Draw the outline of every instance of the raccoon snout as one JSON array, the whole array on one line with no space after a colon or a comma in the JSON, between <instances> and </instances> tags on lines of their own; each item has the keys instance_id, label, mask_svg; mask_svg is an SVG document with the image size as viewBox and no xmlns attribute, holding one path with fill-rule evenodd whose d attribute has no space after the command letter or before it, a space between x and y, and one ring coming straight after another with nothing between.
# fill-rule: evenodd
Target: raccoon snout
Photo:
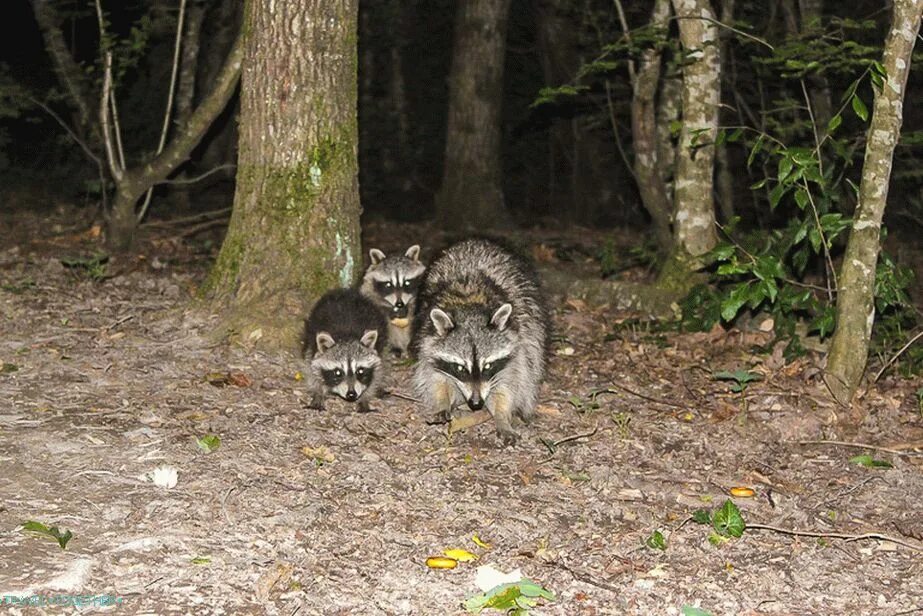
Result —
<instances>
[{"instance_id":1,"label":"raccoon snout","mask_svg":"<svg viewBox=\"0 0 923 616\"><path fill-rule=\"evenodd\" d=\"M400 299L392 306L391 313L392 317L397 318L406 318L408 314L408 308L404 302Z\"/></svg>"},{"instance_id":2,"label":"raccoon snout","mask_svg":"<svg viewBox=\"0 0 923 616\"><path fill-rule=\"evenodd\" d=\"M359 396L357 392L353 389L349 389L346 393L344 398L348 401L353 402L357 400Z\"/></svg>"},{"instance_id":3,"label":"raccoon snout","mask_svg":"<svg viewBox=\"0 0 923 616\"><path fill-rule=\"evenodd\" d=\"M471 397L466 401L470 409L474 411L481 410L484 406L484 401L479 392L474 392Z\"/></svg>"}]
</instances>

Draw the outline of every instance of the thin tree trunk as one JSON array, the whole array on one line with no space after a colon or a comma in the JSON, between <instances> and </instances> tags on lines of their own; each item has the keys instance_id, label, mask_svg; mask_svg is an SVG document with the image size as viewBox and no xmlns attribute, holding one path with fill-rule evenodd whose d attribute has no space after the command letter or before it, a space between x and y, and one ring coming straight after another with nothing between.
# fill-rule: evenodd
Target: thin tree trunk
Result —
<instances>
[{"instance_id":1,"label":"thin tree trunk","mask_svg":"<svg viewBox=\"0 0 923 616\"><path fill-rule=\"evenodd\" d=\"M672 205L661 168L658 152L656 95L660 80L662 54L657 48L651 48L642 52L633 85L633 94L631 106L631 114L634 156L634 168L643 205L651 217L656 239L663 254L669 253L673 245L673 235L671 229ZM651 25L665 28L670 14L670 0L655 0L651 18Z\"/></svg>"},{"instance_id":2,"label":"thin tree trunk","mask_svg":"<svg viewBox=\"0 0 923 616\"><path fill-rule=\"evenodd\" d=\"M450 75L448 121L443 180L437 199L437 220L441 226L452 229L501 227L509 225L510 219L504 200L501 155L501 119L507 23L511 0L466 0L458 3L452 66Z\"/></svg>"},{"instance_id":3,"label":"thin tree trunk","mask_svg":"<svg viewBox=\"0 0 923 616\"><path fill-rule=\"evenodd\" d=\"M899 138L903 115L903 100L910 69L912 52L920 26L923 0L894 0L893 21L885 43L883 63L887 76L883 86L875 95L874 110L870 125L857 206L838 282L839 286L836 306L837 326L832 339L824 381L835 399L843 405L851 402L865 369L875 312L874 298L876 266L880 247L880 229L888 193L894 150Z\"/></svg>"},{"instance_id":4,"label":"thin tree trunk","mask_svg":"<svg viewBox=\"0 0 923 616\"><path fill-rule=\"evenodd\" d=\"M352 286L361 266L359 217L360 213L357 155L357 0L302 0L273 3L249 0L244 8L247 38L241 97L239 162L234 207L227 235L203 291L224 314L222 331L231 331L245 340L272 346L296 348L301 317L319 296L331 288Z\"/></svg>"},{"instance_id":5,"label":"thin tree trunk","mask_svg":"<svg viewBox=\"0 0 923 616\"><path fill-rule=\"evenodd\" d=\"M714 155L720 93L720 64L717 27L708 0L672 0L677 17L681 42L689 61L683 66L682 125L678 150L674 202L674 250L669 260L661 271L659 285L688 287L692 279L691 273L699 267L700 257L714 247L717 241L713 193Z\"/></svg>"},{"instance_id":6,"label":"thin tree trunk","mask_svg":"<svg viewBox=\"0 0 923 616\"><path fill-rule=\"evenodd\" d=\"M722 219L725 223L731 220L735 215L734 198L734 184L730 158L728 152L730 144L726 141L717 146L716 154L717 170L717 191L719 207ZM722 68L722 82L727 86L724 90L729 91L735 86L730 79L730 58L729 41L732 33L727 30L722 30L719 35L721 40L720 53ZM721 21L725 24L732 24L734 17L735 0L721 0ZM724 115L728 114L729 110L723 110Z\"/></svg>"},{"instance_id":7,"label":"thin tree trunk","mask_svg":"<svg viewBox=\"0 0 923 616\"><path fill-rule=\"evenodd\" d=\"M671 126L680 119L682 99L682 77L676 73L666 72L661 81L660 94L657 100L656 121L657 154L659 171L669 199L673 204L673 181L675 177L676 145ZM672 204L671 206L671 224L672 222Z\"/></svg>"},{"instance_id":8,"label":"thin tree trunk","mask_svg":"<svg viewBox=\"0 0 923 616\"><path fill-rule=\"evenodd\" d=\"M200 51L202 24L204 20L205 10L204 4L194 1L189 4L186 12L184 33L183 37L176 95L176 106L175 125L182 126L187 122L193 111L195 99L196 76L198 69L198 59ZM175 195L182 207L188 207L189 203L190 191L188 186L181 186L176 189ZM178 174L177 179L185 179L188 175L185 170Z\"/></svg>"},{"instance_id":9,"label":"thin tree trunk","mask_svg":"<svg viewBox=\"0 0 923 616\"><path fill-rule=\"evenodd\" d=\"M92 149L99 151L101 144L100 137L95 120L95 115L89 93L84 71L74 60L67 46L61 27L62 19L49 0L32 0L33 12L39 27L56 76L67 93L69 103L75 111L74 120L77 134L83 139L89 141Z\"/></svg>"},{"instance_id":10,"label":"thin tree trunk","mask_svg":"<svg viewBox=\"0 0 923 616\"><path fill-rule=\"evenodd\" d=\"M125 170L120 178L116 179L116 193L107 231L107 242L111 250L123 251L132 247L138 223L135 206L140 197L151 187L167 178L177 167L185 161L204 135L214 120L226 106L235 91L240 74L243 55L243 36L239 35L238 39L231 51L212 91L190 116L187 123L179 128L172 139L161 153L143 165Z\"/></svg>"}]
</instances>

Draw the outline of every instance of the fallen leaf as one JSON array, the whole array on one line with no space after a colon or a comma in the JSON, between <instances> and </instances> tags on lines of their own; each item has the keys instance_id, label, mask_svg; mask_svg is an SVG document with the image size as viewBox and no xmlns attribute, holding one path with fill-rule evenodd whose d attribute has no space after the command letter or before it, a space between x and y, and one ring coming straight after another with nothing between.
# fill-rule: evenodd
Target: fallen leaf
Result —
<instances>
[{"instance_id":1,"label":"fallen leaf","mask_svg":"<svg viewBox=\"0 0 923 616\"><path fill-rule=\"evenodd\" d=\"M442 556L437 556L435 557L430 557L426 559L426 566L433 569L454 569L457 565L458 561L456 559Z\"/></svg>"},{"instance_id":2,"label":"fallen leaf","mask_svg":"<svg viewBox=\"0 0 923 616\"><path fill-rule=\"evenodd\" d=\"M483 540L476 534L472 536L472 540L475 544L484 549L490 549L491 545Z\"/></svg>"},{"instance_id":3,"label":"fallen leaf","mask_svg":"<svg viewBox=\"0 0 923 616\"><path fill-rule=\"evenodd\" d=\"M456 549L447 549L443 551L443 555L460 562L468 562L478 559L477 555L476 555L463 549L454 548Z\"/></svg>"},{"instance_id":4,"label":"fallen leaf","mask_svg":"<svg viewBox=\"0 0 923 616\"><path fill-rule=\"evenodd\" d=\"M268 600L272 592L276 588L283 588L291 578L293 570L293 564L283 562L267 569L258 579L256 583L255 594L257 599L264 602Z\"/></svg>"}]
</instances>

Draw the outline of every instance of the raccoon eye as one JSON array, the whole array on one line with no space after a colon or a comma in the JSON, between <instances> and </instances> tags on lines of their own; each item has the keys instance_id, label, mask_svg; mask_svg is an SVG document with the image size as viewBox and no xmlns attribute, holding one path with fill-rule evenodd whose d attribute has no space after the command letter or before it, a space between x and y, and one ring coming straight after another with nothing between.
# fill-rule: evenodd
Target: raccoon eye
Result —
<instances>
[{"instance_id":1,"label":"raccoon eye","mask_svg":"<svg viewBox=\"0 0 923 616\"><path fill-rule=\"evenodd\" d=\"M341 377L343 373L342 372L340 369L335 369L334 371L334 375L337 377Z\"/></svg>"},{"instance_id":2,"label":"raccoon eye","mask_svg":"<svg viewBox=\"0 0 923 616\"><path fill-rule=\"evenodd\" d=\"M464 374L467 371L465 366L461 364L456 364L455 367L456 372L460 374Z\"/></svg>"},{"instance_id":3,"label":"raccoon eye","mask_svg":"<svg viewBox=\"0 0 923 616\"><path fill-rule=\"evenodd\" d=\"M411 285L410 282L405 280L403 284L403 287L409 289Z\"/></svg>"},{"instance_id":4,"label":"raccoon eye","mask_svg":"<svg viewBox=\"0 0 923 616\"><path fill-rule=\"evenodd\" d=\"M391 289L393 286L392 282L388 281L390 282L386 282L384 286L387 289Z\"/></svg>"},{"instance_id":5,"label":"raccoon eye","mask_svg":"<svg viewBox=\"0 0 923 616\"><path fill-rule=\"evenodd\" d=\"M484 364L483 369L485 371L490 371L492 364L493 363L489 362Z\"/></svg>"},{"instance_id":6,"label":"raccoon eye","mask_svg":"<svg viewBox=\"0 0 923 616\"><path fill-rule=\"evenodd\" d=\"M362 367L359 367L356 372L358 376L364 376L365 372L366 374L366 369Z\"/></svg>"}]
</instances>

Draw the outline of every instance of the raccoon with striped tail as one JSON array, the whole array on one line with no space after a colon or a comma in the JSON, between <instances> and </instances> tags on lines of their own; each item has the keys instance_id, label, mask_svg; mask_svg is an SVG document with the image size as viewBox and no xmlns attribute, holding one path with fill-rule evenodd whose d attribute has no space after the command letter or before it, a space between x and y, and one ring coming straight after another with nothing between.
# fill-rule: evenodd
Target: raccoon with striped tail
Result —
<instances>
[{"instance_id":1,"label":"raccoon with striped tail","mask_svg":"<svg viewBox=\"0 0 923 616\"><path fill-rule=\"evenodd\" d=\"M359 291L382 308L388 320L388 342L398 355L406 354L411 338L411 328L418 290L426 267L419 261L420 245L414 245L407 249L403 255L395 256L387 256L380 250L372 248L369 252L371 264L365 273Z\"/></svg>"},{"instance_id":2,"label":"raccoon with striped tail","mask_svg":"<svg viewBox=\"0 0 923 616\"><path fill-rule=\"evenodd\" d=\"M413 379L416 391L442 420L450 420L453 409L464 404L474 411L486 407L494 420L498 434L504 444L516 443L519 435L512 429L512 417L517 414L525 423L532 419L545 369L550 323L547 310L542 301L537 275L529 263L491 241L474 239L460 242L446 249L429 267L421 290L413 344L418 360Z\"/></svg>"},{"instance_id":3,"label":"raccoon with striped tail","mask_svg":"<svg viewBox=\"0 0 923 616\"><path fill-rule=\"evenodd\" d=\"M386 342L387 321L377 306L357 291L350 289L336 289L328 292L316 303L305 323L303 343L304 356L308 364L307 386L311 397L309 407L323 410L325 398L331 393L349 402L357 403L359 412L370 412L372 399L378 394L385 370L381 355Z\"/></svg>"}]
</instances>

